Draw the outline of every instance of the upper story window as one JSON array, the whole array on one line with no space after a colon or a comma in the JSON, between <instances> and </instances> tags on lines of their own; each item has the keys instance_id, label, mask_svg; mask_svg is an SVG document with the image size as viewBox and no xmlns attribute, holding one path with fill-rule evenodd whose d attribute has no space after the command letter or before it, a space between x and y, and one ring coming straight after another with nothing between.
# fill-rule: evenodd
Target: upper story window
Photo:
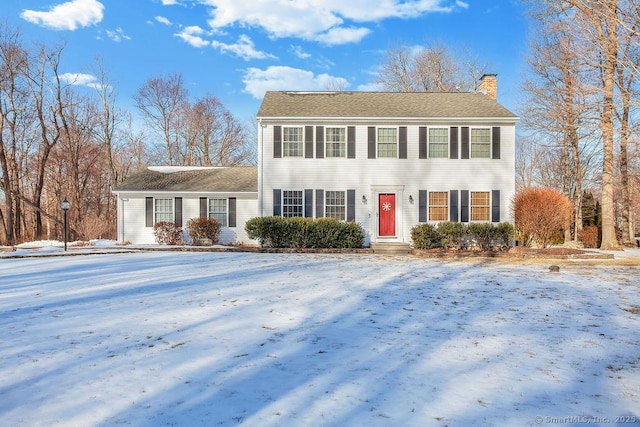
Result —
<instances>
[{"instance_id":1,"label":"upper story window","mask_svg":"<svg viewBox=\"0 0 640 427\"><path fill-rule=\"evenodd\" d=\"M470 192L470 217L471 221L490 221L490 192Z\"/></svg>"},{"instance_id":2,"label":"upper story window","mask_svg":"<svg viewBox=\"0 0 640 427\"><path fill-rule=\"evenodd\" d=\"M428 201L429 205L429 221L448 221L448 211L449 213L448 204L448 200L449 193L445 191L443 192L429 192L429 197Z\"/></svg>"},{"instance_id":3,"label":"upper story window","mask_svg":"<svg viewBox=\"0 0 640 427\"><path fill-rule=\"evenodd\" d=\"M398 140L398 128L378 128L377 131L378 158L397 158Z\"/></svg>"},{"instance_id":4,"label":"upper story window","mask_svg":"<svg viewBox=\"0 0 640 427\"><path fill-rule=\"evenodd\" d=\"M227 219L228 215L227 206L227 199L209 199L208 204L208 212L209 218L213 218L217 220L223 227L227 227Z\"/></svg>"},{"instance_id":5,"label":"upper story window","mask_svg":"<svg viewBox=\"0 0 640 427\"><path fill-rule=\"evenodd\" d=\"M491 128L471 128L471 158L491 158Z\"/></svg>"},{"instance_id":6,"label":"upper story window","mask_svg":"<svg viewBox=\"0 0 640 427\"><path fill-rule=\"evenodd\" d=\"M161 222L169 222L173 223L175 218L174 215L174 202L172 198L163 199L157 198L154 201L154 224Z\"/></svg>"},{"instance_id":7,"label":"upper story window","mask_svg":"<svg viewBox=\"0 0 640 427\"><path fill-rule=\"evenodd\" d=\"M429 158L449 158L449 128L429 128L428 132L428 136Z\"/></svg>"},{"instance_id":8,"label":"upper story window","mask_svg":"<svg viewBox=\"0 0 640 427\"><path fill-rule=\"evenodd\" d=\"M346 129L339 127L325 127L326 149L326 157L345 157L346 153Z\"/></svg>"},{"instance_id":9,"label":"upper story window","mask_svg":"<svg viewBox=\"0 0 640 427\"><path fill-rule=\"evenodd\" d=\"M304 155L303 132L303 127L283 127L283 156L288 157L301 157Z\"/></svg>"},{"instance_id":10,"label":"upper story window","mask_svg":"<svg viewBox=\"0 0 640 427\"><path fill-rule=\"evenodd\" d=\"M326 191L325 204L325 216L335 218L339 220L345 220L346 209L345 206L345 191Z\"/></svg>"},{"instance_id":11,"label":"upper story window","mask_svg":"<svg viewBox=\"0 0 640 427\"><path fill-rule=\"evenodd\" d=\"M282 193L282 216L287 217L302 217L304 208L303 201L303 191L294 191L284 190Z\"/></svg>"}]
</instances>

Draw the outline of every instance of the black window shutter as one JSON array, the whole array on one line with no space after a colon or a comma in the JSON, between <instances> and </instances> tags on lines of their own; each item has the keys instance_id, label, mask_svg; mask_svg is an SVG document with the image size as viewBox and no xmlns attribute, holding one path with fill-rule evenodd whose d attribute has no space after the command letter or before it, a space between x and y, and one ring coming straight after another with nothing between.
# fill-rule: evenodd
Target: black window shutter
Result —
<instances>
[{"instance_id":1,"label":"black window shutter","mask_svg":"<svg viewBox=\"0 0 640 427\"><path fill-rule=\"evenodd\" d=\"M407 127L400 127L399 130L399 158L402 159L407 159Z\"/></svg>"},{"instance_id":2,"label":"black window shutter","mask_svg":"<svg viewBox=\"0 0 640 427\"><path fill-rule=\"evenodd\" d=\"M460 204L461 208L461 212L460 214L461 218L461 222L469 222L469 191L467 190L461 190L460 193L461 202Z\"/></svg>"},{"instance_id":3,"label":"black window shutter","mask_svg":"<svg viewBox=\"0 0 640 427\"><path fill-rule=\"evenodd\" d=\"M316 126L316 158L320 159L325 157L324 156L324 127L322 126Z\"/></svg>"},{"instance_id":4,"label":"black window shutter","mask_svg":"<svg viewBox=\"0 0 640 427\"><path fill-rule=\"evenodd\" d=\"M273 150L273 157L276 158L281 158L282 156L282 130L281 126L274 126L273 133L273 141L274 145Z\"/></svg>"},{"instance_id":5,"label":"black window shutter","mask_svg":"<svg viewBox=\"0 0 640 427\"><path fill-rule=\"evenodd\" d=\"M175 217L175 222L176 226L181 227L182 227L182 198L180 197L176 197L175 199L175 203L174 207L175 211L174 213Z\"/></svg>"},{"instance_id":6,"label":"black window shutter","mask_svg":"<svg viewBox=\"0 0 640 427\"><path fill-rule=\"evenodd\" d=\"M304 194L304 202L305 206L304 215L306 217L312 218L313 216L313 190L311 189L305 189Z\"/></svg>"},{"instance_id":7,"label":"black window shutter","mask_svg":"<svg viewBox=\"0 0 640 427\"><path fill-rule=\"evenodd\" d=\"M199 205L200 217L205 219L208 215L208 208L207 204L208 200L207 197L200 197L199 200Z\"/></svg>"},{"instance_id":8,"label":"black window shutter","mask_svg":"<svg viewBox=\"0 0 640 427\"><path fill-rule=\"evenodd\" d=\"M353 189L349 189L351 190L347 190L347 221L355 221L355 199L356 191Z\"/></svg>"},{"instance_id":9,"label":"black window shutter","mask_svg":"<svg viewBox=\"0 0 640 427\"><path fill-rule=\"evenodd\" d=\"M450 190L450 216L449 220L452 222L458 222L458 191L456 190Z\"/></svg>"},{"instance_id":10,"label":"black window shutter","mask_svg":"<svg viewBox=\"0 0 640 427\"><path fill-rule=\"evenodd\" d=\"M419 222L427 222L427 190L419 190Z\"/></svg>"},{"instance_id":11,"label":"black window shutter","mask_svg":"<svg viewBox=\"0 0 640 427\"><path fill-rule=\"evenodd\" d=\"M492 222L500 222L500 190L492 190Z\"/></svg>"},{"instance_id":12,"label":"black window shutter","mask_svg":"<svg viewBox=\"0 0 640 427\"><path fill-rule=\"evenodd\" d=\"M236 227L236 211L237 201L235 197L232 197L228 199L228 227Z\"/></svg>"},{"instance_id":13,"label":"black window shutter","mask_svg":"<svg viewBox=\"0 0 640 427\"><path fill-rule=\"evenodd\" d=\"M458 128L456 127L451 127L450 130L450 159L457 159L458 157Z\"/></svg>"},{"instance_id":14,"label":"black window shutter","mask_svg":"<svg viewBox=\"0 0 640 427\"><path fill-rule=\"evenodd\" d=\"M369 128L368 126L368 158L371 159L375 159L376 157L376 129L374 126L370 126Z\"/></svg>"},{"instance_id":15,"label":"black window shutter","mask_svg":"<svg viewBox=\"0 0 640 427\"><path fill-rule=\"evenodd\" d=\"M273 192L273 216L281 216L282 214L281 197L281 190L279 189L274 189Z\"/></svg>"},{"instance_id":16,"label":"black window shutter","mask_svg":"<svg viewBox=\"0 0 640 427\"><path fill-rule=\"evenodd\" d=\"M356 138L355 136L356 130L355 126L349 126L347 129L347 158L351 159L355 159L356 157Z\"/></svg>"},{"instance_id":17,"label":"black window shutter","mask_svg":"<svg viewBox=\"0 0 640 427\"><path fill-rule=\"evenodd\" d=\"M324 190L320 189L316 189L316 218L320 218L325 216L324 213Z\"/></svg>"},{"instance_id":18,"label":"black window shutter","mask_svg":"<svg viewBox=\"0 0 640 427\"><path fill-rule=\"evenodd\" d=\"M419 159L427 159L427 128L425 127L419 127Z\"/></svg>"},{"instance_id":19,"label":"black window shutter","mask_svg":"<svg viewBox=\"0 0 640 427\"><path fill-rule=\"evenodd\" d=\"M461 159L469 159L469 127L462 127L461 130Z\"/></svg>"},{"instance_id":20,"label":"black window shutter","mask_svg":"<svg viewBox=\"0 0 640 427\"><path fill-rule=\"evenodd\" d=\"M313 148L314 144L313 137L313 126L305 126L305 158L313 158L314 151Z\"/></svg>"},{"instance_id":21,"label":"black window shutter","mask_svg":"<svg viewBox=\"0 0 640 427\"><path fill-rule=\"evenodd\" d=\"M493 127L492 130L492 159L500 159L501 157L501 152L500 154L501 146L500 139L501 132L501 128L499 127Z\"/></svg>"},{"instance_id":22,"label":"black window shutter","mask_svg":"<svg viewBox=\"0 0 640 427\"><path fill-rule=\"evenodd\" d=\"M146 215L145 226L148 227L153 227L154 223L154 201L153 197L147 197L145 198L146 208Z\"/></svg>"}]
</instances>

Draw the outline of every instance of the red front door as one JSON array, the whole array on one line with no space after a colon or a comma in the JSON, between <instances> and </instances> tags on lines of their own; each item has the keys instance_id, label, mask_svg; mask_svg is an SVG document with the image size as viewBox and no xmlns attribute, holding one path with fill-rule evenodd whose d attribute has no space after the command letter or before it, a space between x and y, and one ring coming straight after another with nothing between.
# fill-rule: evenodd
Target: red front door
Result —
<instances>
[{"instance_id":1,"label":"red front door","mask_svg":"<svg viewBox=\"0 0 640 427\"><path fill-rule=\"evenodd\" d=\"M395 194L379 194L379 203L378 207L379 213L379 236L396 236L395 226L396 222L395 215L396 206L395 205Z\"/></svg>"}]
</instances>

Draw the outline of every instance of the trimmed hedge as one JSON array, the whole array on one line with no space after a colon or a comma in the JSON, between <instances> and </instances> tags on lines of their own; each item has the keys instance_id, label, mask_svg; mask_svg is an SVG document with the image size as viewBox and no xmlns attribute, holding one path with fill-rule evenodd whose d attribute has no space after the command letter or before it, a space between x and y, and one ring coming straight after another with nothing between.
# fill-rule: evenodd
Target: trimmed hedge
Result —
<instances>
[{"instance_id":1,"label":"trimmed hedge","mask_svg":"<svg viewBox=\"0 0 640 427\"><path fill-rule=\"evenodd\" d=\"M442 238L441 234L437 231L435 226L430 224L425 223L413 227L411 230L411 236L414 244L413 246L418 249L431 249L443 247Z\"/></svg>"},{"instance_id":2,"label":"trimmed hedge","mask_svg":"<svg viewBox=\"0 0 640 427\"><path fill-rule=\"evenodd\" d=\"M467 233L467 229L464 223L458 222L440 222L437 226L437 231L441 237L443 246L447 248L454 249L461 249L463 245L464 238Z\"/></svg>"},{"instance_id":3,"label":"trimmed hedge","mask_svg":"<svg viewBox=\"0 0 640 427\"><path fill-rule=\"evenodd\" d=\"M287 248L362 248L364 244L364 231L360 225L353 222L342 222L333 218L320 218L316 220L299 217L287 218L279 216L271 216L269 217L258 217L250 219L245 225L245 229L249 238L258 240L262 247Z\"/></svg>"},{"instance_id":4,"label":"trimmed hedge","mask_svg":"<svg viewBox=\"0 0 640 427\"><path fill-rule=\"evenodd\" d=\"M429 224L422 224L412 227L411 234L414 248L419 249L450 248L459 249L463 246L476 246L483 250L499 247L508 247L514 232L514 227L508 223L502 223L495 225L491 223L468 223L470 224L447 222L441 222L436 226Z\"/></svg>"}]
</instances>

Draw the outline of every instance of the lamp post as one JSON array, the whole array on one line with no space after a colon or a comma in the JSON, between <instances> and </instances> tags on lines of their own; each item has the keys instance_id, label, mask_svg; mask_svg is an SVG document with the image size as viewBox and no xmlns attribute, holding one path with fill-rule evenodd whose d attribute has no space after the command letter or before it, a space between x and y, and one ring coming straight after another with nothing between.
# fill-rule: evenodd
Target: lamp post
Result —
<instances>
[{"instance_id":1,"label":"lamp post","mask_svg":"<svg viewBox=\"0 0 640 427\"><path fill-rule=\"evenodd\" d=\"M63 214L64 222L64 251L67 251L68 228L67 221L67 213L70 207L70 204L66 197L65 197L63 201L61 203L61 209L63 210L64 216Z\"/></svg>"}]
</instances>

